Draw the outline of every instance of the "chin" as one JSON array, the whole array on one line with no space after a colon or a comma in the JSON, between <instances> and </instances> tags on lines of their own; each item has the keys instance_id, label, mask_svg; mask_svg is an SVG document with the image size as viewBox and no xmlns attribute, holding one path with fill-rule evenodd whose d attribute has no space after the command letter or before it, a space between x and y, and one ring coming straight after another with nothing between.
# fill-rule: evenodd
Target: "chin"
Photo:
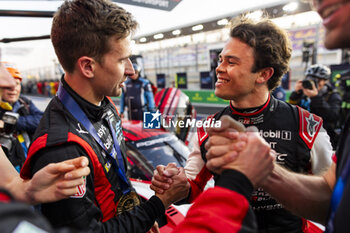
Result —
<instances>
[{"instance_id":1,"label":"chin","mask_svg":"<svg viewBox=\"0 0 350 233\"><path fill-rule=\"evenodd\" d=\"M338 33L340 32L335 30L333 31L327 31L326 34L324 42L324 44L326 48L331 50L332 49L350 48L350 42L347 37L347 34L345 33Z\"/></svg>"},{"instance_id":2,"label":"chin","mask_svg":"<svg viewBox=\"0 0 350 233\"><path fill-rule=\"evenodd\" d=\"M215 90L215 96L216 96L222 99L227 100L231 100L230 96L229 95L225 95L225 94L220 92L220 91Z\"/></svg>"}]
</instances>

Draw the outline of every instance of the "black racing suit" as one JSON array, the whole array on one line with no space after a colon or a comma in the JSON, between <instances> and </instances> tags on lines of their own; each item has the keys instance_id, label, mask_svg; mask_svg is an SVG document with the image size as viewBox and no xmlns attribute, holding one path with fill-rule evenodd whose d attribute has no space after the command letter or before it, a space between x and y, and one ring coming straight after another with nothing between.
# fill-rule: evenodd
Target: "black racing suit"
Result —
<instances>
[{"instance_id":1,"label":"black racing suit","mask_svg":"<svg viewBox=\"0 0 350 233\"><path fill-rule=\"evenodd\" d=\"M240 110L236 109L231 105L214 115L214 119L218 120L222 115L228 115L241 122L246 126L255 125L259 130L260 134L270 145L277 153L276 161L280 164L295 172L303 173L318 172L328 168L331 163L332 149L327 135L322 127L322 119L300 108L276 99L271 96L264 105L256 109L248 109ZM257 217L258 222L259 232L288 233L300 233L304 227L304 222L301 218L291 214L265 192L260 188L253 192L251 203ZM206 151L204 146L208 136L203 128L198 128L198 146L189 156L185 169L191 185L191 192L188 201L191 202L201 193L208 180L212 175L205 166L206 157L205 159Z\"/></svg>"},{"instance_id":2,"label":"black racing suit","mask_svg":"<svg viewBox=\"0 0 350 233\"><path fill-rule=\"evenodd\" d=\"M118 215L117 211L120 198L122 194L120 186L120 181L116 172L114 163L112 163L106 153L83 126L80 122L75 119L56 95L49 104L34 136L34 141L29 150L28 158L21 172L21 177L28 178L40 169L50 163L58 162L82 156L89 157L91 174L86 177L86 184L80 187L79 192L73 197L52 203L40 205L42 212L49 220L54 227L68 227L89 230L93 232L147 232L153 225L156 219L164 213L165 209L160 199L154 196L147 201L129 211L125 211ZM114 106L107 97L102 101L101 106L96 106L84 100L71 89L62 78L64 88L80 106L96 130L105 145L113 141L108 123L105 119L107 112L112 111L117 138L124 158L124 166L126 165L125 148L121 127L121 122Z\"/></svg>"}]
</instances>

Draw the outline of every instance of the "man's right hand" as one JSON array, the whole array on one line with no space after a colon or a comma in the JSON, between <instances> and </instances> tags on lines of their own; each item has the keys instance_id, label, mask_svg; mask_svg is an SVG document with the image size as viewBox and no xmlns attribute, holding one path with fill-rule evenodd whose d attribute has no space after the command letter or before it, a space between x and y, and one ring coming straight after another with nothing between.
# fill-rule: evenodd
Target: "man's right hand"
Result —
<instances>
[{"instance_id":1,"label":"man's right hand","mask_svg":"<svg viewBox=\"0 0 350 233\"><path fill-rule=\"evenodd\" d=\"M259 136L258 132L247 132L247 140L246 144L242 150L236 155L234 159L228 159L233 151L227 151L226 153L222 153L221 156L213 156L213 154L207 154L207 160L208 160L206 165L209 170L218 170L219 167L221 170L230 169L236 170L247 176L247 177L252 183L255 187L259 187L271 173L274 167L274 161L275 159L269 145L263 138Z\"/></svg>"},{"instance_id":2,"label":"man's right hand","mask_svg":"<svg viewBox=\"0 0 350 233\"><path fill-rule=\"evenodd\" d=\"M258 131L256 127L249 127L246 129L241 124L230 117L225 116L219 119L222 121L222 125L221 129L209 130L210 136L208 141L205 146L208 151L206 155L207 161L206 165L208 169L215 173L219 174L226 169L232 169L240 171L248 177L255 186L259 186L272 171L274 165L273 161L275 159L271 152L270 146L267 143L263 138L259 136ZM241 132L238 136L233 134L228 134L228 132L234 130ZM231 135L235 137L230 137Z\"/></svg>"},{"instance_id":3,"label":"man's right hand","mask_svg":"<svg viewBox=\"0 0 350 233\"><path fill-rule=\"evenodd\" d=\"M188 181L183 168L182 167L178 168L175 164L169 163L166 167L162 165L157 166L157 168L154 172L154 175L152 179L151 189L155 191L158 198L160 198L163 203L165 208L168 208L171 204L175 202L183 199L187 197L190 189L190 185Z\"/></svg>"}]
</instances>

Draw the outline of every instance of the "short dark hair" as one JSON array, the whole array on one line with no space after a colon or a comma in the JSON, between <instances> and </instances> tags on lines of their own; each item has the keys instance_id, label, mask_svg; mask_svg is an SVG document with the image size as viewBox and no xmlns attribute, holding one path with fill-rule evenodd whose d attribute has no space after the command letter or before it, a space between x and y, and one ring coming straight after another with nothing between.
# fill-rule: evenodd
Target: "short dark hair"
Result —
<instances>
[{"instance_id":1,"label":"short dark hair","mask_svg":"<svg viewBox=\"0 0 350 233\"><path fill-rule=\"evenodd\" d=\"M64 2L55 14L53 20L51 32L51 39L57 56L63 68L68 72L73 72L76 61L82 56L89 56L93 58L100 63L103 55L109 51L109 44L108 42L111 37L116 37L116 39L121 39L125 38L134 32L137 27L137 23L130 13L108 0L69 0Z\"/></svg>"},{"instance_id":2,"label":"short dark hair","mask_svg":"<svg viewBox=\"0 0 350 233\"><path fill-rule=\"evenodd\" d=\"M288 70L292 51L290 41L285 30L280 28L270 20L266 18L256 21L243 15L231 21L230 35L232 38L236 38L253 48L254 54L254 65L251 72L255 73L264 68L271 67L274 69L274 73L267 83L270 91L277 87L281 83L281 78Z\"/></svg>"}]
</instances>

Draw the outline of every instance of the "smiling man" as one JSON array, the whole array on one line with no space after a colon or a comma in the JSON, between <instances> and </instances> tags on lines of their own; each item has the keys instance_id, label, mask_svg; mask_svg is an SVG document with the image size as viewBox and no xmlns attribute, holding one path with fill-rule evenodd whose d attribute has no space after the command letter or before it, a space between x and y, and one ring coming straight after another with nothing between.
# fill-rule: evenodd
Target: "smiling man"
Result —
<instances>
[{"instance_id":1,"label":"smiling man","mask_svg":"<svg viewBox=\"0 0 350 233\"><path fill-rule=\"evenodd\" d=\"M322 119L300 108L276 99L271 95L271 91L279 85L282 76L287 72L291 55L290 43L285 32L270 21L266 19L255 21L243 17L235 19L230 31L230 37L219 56L219 64L216 70L218 80L215 87L216 96L230 101L230 105L211 117L217 121L225 114L247 126L256 126L263 137L277 153L276 162L293 171L305 174L309 173L318 174L326 170L331 165L332 148L327 134L322 126ZM302 232L304 225L303 219L293 215L261 188L259 188L253 192L252 201L252 206L257 217L259 232ZM190 194L187 198L191 203L202 192L205 185L212 174L206 167L206 157L207 151L204 146L209 138L204 128L198 128L198 144L189 156L185 169L191 188ZM214 174L214 179L218 178L220 174ZM163 187L154 182L153 186ZM155 181L158 176L153 176Z\"/></svg>"},{"instance_id":2,"label":"smiling man","mask_svg":"<svg viewBox=\"0 0 350 233\"><path fill-rule=\"evenodd\" d=\"M350 119L348 115L332 164L327 171L320 176L303 175L295 173L276 165L272 174L265 182L262 187L281 203L286 208L296 214L326 225L326 233L345 232L349 232L350 196L350 172ZM325 46L329 49L343 48L350 49L350 0L313 0L314 5L323 20L323 24L326 30L325 41ZM218 170L235 158L229 157L232 152L232 145L226 142L227 146L220 142L228 137L219 136L220 132L216 135L216 141L212 140L208 149L210 153L208 164L211 169ZM255 149L252 146L251 150Z\"/></svg>"}]
</instances>

